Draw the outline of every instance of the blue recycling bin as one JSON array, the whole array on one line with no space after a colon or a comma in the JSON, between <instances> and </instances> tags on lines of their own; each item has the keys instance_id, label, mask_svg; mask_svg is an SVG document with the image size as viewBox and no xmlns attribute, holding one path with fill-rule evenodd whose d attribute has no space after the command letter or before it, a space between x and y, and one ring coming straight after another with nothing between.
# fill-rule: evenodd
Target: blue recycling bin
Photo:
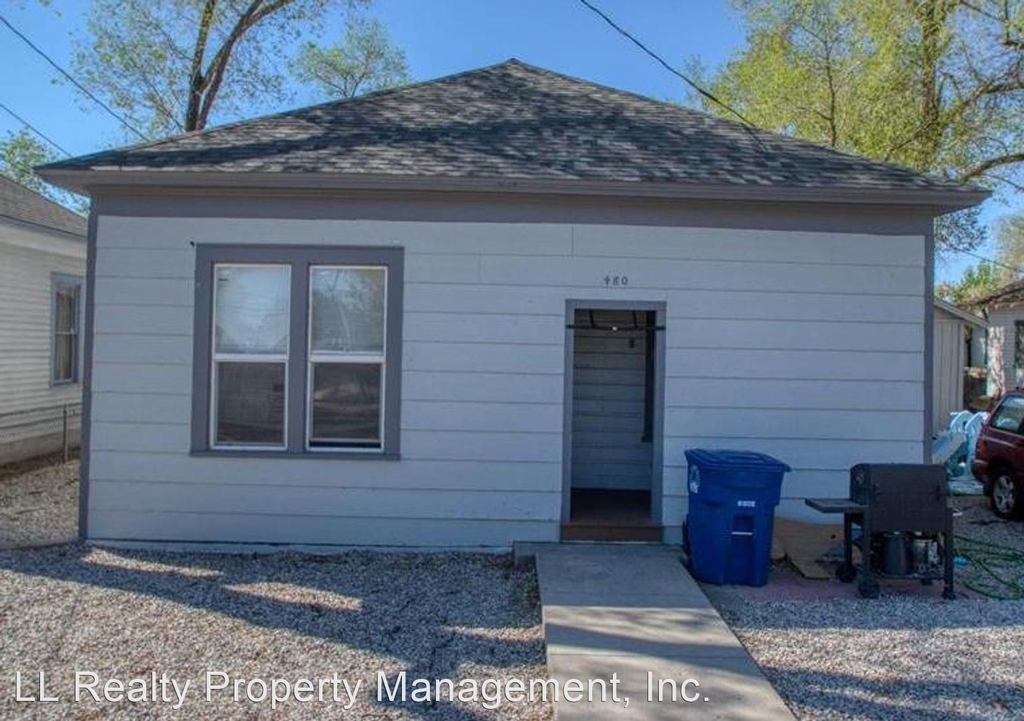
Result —
<instances>
[{"instance_id":1,"label":"blue recycling bin","mask_svg":"<svg viewBox=\"0 0 1024 721\"><path fill-rule=\"evenodd\" d=\"M768 579L775 508L778 504L783 476L791 470L788 465L768 455L750 451L692 449L684 452L688 463L688 487L689 499L686 530L691 572L699 580L714 584L764 585Z\"/></svg>"}]
</instances>

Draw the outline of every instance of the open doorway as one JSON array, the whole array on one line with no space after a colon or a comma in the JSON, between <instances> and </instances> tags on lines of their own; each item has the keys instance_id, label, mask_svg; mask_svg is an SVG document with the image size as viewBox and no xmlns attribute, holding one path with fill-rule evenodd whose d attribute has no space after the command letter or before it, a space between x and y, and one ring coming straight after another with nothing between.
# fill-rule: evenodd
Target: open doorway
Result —
<instances>
[{"instance_id":1,"label":"open doorway","mask_svg":"<svg viewBox=\"0 0 1024 721\"><path fill-rule=\"evenodd\" d=\"M661 374L663 308L648 304L621 304L615 305L570 303L567 332L566 459L562 538L566 540L660 540Z\"/></svg>"}]
</instances>

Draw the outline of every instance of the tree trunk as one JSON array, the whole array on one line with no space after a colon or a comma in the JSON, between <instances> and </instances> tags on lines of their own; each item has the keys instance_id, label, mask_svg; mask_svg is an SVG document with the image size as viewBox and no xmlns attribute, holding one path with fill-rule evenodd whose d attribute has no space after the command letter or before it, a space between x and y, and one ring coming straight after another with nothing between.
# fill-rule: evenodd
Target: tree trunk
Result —
<instances>
[{"instance_id":1,"label":"tree trunk","mask_svg":"<svg viewBox=\"0 0 1024 721\"><path fill-rule=\"evenodd\" d=\"M942 89L940 81L941 60L944 55L948 36L946 27L950 18L952 7L949 0L912 0L911 5L921 32L921 76L920 81L921 133L917 142L916 163L919 170L926 171L934 167L942 144Z\"/></svg>"},{"instance_id":2,"label":"tree trunk","mask_svg":"<svg viewBox=\"0 0 1024 721\"><path fill-rule=\"evenodd\" d=\"M201 129L200 114L206 82L202 69L210 30L213 23L217 0L207 0L203 8L193 56L193 60L189 80L189 94L184 127L185 133Z\"/></svg>"}]
</instances>

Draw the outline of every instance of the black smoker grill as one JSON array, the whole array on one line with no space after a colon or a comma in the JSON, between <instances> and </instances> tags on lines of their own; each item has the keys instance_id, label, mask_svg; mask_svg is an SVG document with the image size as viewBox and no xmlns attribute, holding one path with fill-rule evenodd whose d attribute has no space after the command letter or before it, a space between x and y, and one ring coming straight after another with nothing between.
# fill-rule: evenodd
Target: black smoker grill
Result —
<instances>
[{"instance_id":1,"label":"black smoker grill","mask_svg":"<svg viewBox=\"0 0 1024 721\"><path fill-rule=\"evenodd\" d=\"M953 515L948 503L949 494L945 467L936 465L894 464L865 464L850 468L849 499L811 498L804 500L807 505L823 513L842 513L844 517L844 561L837 571L837 577L845 583L858 579L858 591L862 597L876 598L880 592L876 576L887 578L918 579L925 585L939 578L944 579L944 598L954 598L953 559ZM853 564L854 525L860 528L859 545L861 552L860 572Z\"/></svg>"}]
</instances>

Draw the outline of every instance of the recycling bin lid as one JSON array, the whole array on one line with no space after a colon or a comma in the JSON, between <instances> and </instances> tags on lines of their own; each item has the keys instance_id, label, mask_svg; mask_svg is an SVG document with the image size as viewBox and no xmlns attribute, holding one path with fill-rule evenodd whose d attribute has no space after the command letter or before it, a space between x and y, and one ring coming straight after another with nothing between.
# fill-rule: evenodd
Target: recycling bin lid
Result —
<instances>
[{"instance_id":1,"label":"recycling bin lid","mask_svg":"<svg viewBox=\"0 0 1024 721\"><path fill-rule=\"evenodd\" d=\"M744 470L768 472L790 472L791 468L786 464L773 457L763 453L752 451L721 449L689 449L684 452L688 462L709 468Z\"/></svg>"}]
</instances>

